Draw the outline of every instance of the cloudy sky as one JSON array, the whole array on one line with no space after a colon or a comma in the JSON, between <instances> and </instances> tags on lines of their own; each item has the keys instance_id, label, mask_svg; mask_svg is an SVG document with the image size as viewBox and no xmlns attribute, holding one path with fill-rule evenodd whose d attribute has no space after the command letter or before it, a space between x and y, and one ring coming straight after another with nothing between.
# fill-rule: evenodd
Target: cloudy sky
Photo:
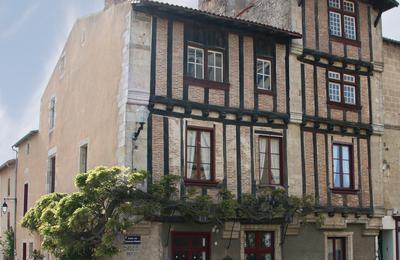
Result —
<instances>
[{"instance_id":1,"label":"cloudy sky","mask_svg":"<svg viewBox=\"0 0 400 260\"><path fill-rule=\"evenodd\" d=\"M103 8L103 0L21 0L17 1L5 0L0 0L0 164L14 156L10 146L30 130L38 127L38 114L40 102L40 97L60 54L69 32L77 18L99 11ZM394 39L400 40L400 31L397 27L400 23L400 7L384 14L383 19L384 35ZM196 7L198 0L170 0L171 3Z\"/></svg>"}]
</instances>

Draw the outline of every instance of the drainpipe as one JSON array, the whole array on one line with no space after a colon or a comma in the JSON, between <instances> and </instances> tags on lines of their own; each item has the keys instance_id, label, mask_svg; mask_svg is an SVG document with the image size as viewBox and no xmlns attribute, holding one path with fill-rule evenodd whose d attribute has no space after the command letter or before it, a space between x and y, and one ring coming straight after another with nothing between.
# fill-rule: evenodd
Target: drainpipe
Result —
<instances>
[{"instance_id":1,"label":"drainpipe","mask_svg":"<svg viewBox=\"0 0 400 260\"><path fill-rule=\"evenodd\" d=\"M16 256L16 238L17 220L17 196L16 198L17 190L17 182L18 156L18 151L14 145L11 147L15 154L16 159L15 166L15 170L14 189L14 199L15 197L14 204L14 260Z\"/></svg>"}]
</instances>

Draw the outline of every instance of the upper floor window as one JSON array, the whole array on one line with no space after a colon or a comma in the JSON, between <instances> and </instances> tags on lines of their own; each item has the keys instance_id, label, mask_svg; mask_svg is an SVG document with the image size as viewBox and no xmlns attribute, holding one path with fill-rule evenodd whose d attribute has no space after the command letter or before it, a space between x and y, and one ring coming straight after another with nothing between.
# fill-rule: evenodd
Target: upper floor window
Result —
<instances>
[{"instance_id":1,"label":"upper floor window","mask_svg":"<svg viewBox=\"0 0 400 260\"><path fill-rule=\"evenodd\" d=\"M88 146L87 144L80 146L80 172L82 173L86 173L87 171L87 162L88 150Z\"/></svg>"},{"instance_id":2,"label":"upper floor window","mask_svg":"<svg viewBox=\"0 0 400 260\"><path fill-rule=\"evenodd\" d=\"M28 198L29 192L28 183L25 183L24 186L24 193L23 208L23 215L25 215L28 210Z\"/></svg>"},{"instance_id":3,"label":"upper floor window","mask_svg":"<svg viewBox=\"0 0 400 260\"><path fill-rule=\"evenodd\" d=\"M355 2L348 0L329 0L329 23L330 33L332 36L341 37L351 40L357 40L357 34L356 23L357 17L356 13Z\"/></svg>"},{"instance_id":4,"label":"upper floor window","mask_svg":"<svg viewBox=\"0 0 400 260\"><path fill-rule=\"evenodd\" d=\"M259 157L260 179L260 185L282 185L282 145L281 138L276 137L259 136Z\"/></svg>"},{"instance_id":5,"label":"upper floor window","mask_svg":"<svg viewBox=\"0 0 400 260\"><path fill-rule=\"evenodd\" d=\"M353 189L354 187L353 174L353 170L352 145L346 144L342 144L335 143L333 146L333 187L337 189Z\"/></svg>"},{"instance_id":6,"label":"upper floor window","mask_svg":"<svg viewBox=\"0 0 400 260\"><path fill-rule=\"evenodd\" d=\"M193 127L189 127L187 131L186 150L186 180L190 182L210 182L214 181L214 175L213 171L214 167L213 163L214 159L214 129Z\"/></svg>"},{"instance_id":7,"label":"upper floor window","mask_svg":"<svg viewBox=\"0 0 400 260\"><path fill-rule=\"evenodd\" d=\"M187 55L187 75L193 78L200 79L206 79L211 81L220 82L224 82L223 69L223 53L220 51L211 50L204 48L195 47L189 45Z\"/></svg>"},{"instance_id":8,"label":"upper floor window","mask_svg":"<svg viewBox=\"0 0 400 260\"><path fill-rule=\"evenodd\" d=\"M332 71L328 71L328 83L329 97L329 101L340 104L353 106L357 105L356 85L357 87L356 77L353 75L342 73Z\"/></svg>"},{"instance_id":9,"label":"upper floor window","mask_svg":"<svg viewBox=\"0 0 400 260\"><path fill-rule=\"evenodd\" d=\"M55 111L56 101L55 97L53 97L50 99L49 106L49 129L52 130L54 128L55 124Z\"/></svg>"},{"instance_id":10,"label":"upper floor window","mask_svg":"<svg viewBox=\"0 0 400 260\"><path fill-rule=\"evenodd\" d=\"M257 68L257 75L256 80L257 88L263 90L271 91L272 89L271 70L271 61L267 59L265 59L257 58L257 64L256 62Z\"/></svg>"},{"instance_id":11,"label":"upper floor window","mask_svg":"<svg viewBox=\"0 0 400 260\"><path fill-rule=\"evenodd\" d=\"M50 157L48 161L48 171L47 182L48 192L51 193L55 192L55 184L56 166L56 159L55 155L54 155Z\"/></svg>"}]
</instances>

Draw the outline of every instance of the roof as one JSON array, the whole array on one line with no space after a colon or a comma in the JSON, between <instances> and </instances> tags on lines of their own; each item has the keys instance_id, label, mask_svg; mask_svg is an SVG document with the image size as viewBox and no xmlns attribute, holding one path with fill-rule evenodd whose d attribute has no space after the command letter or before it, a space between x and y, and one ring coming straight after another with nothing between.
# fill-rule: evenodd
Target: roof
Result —
<instances>
[{"instance_id":1,"label":"roof","mask_svg":"<svg viewBox=\"0 0 400 260\"><path fill-rule=\"evenodd\" d=\"M13 165L15 165L16 161L16 159L11 159L7 161L0 166L0 171L4 170L4 169L9 167Z\"/></svg>"},{"instance_id":2,"label":"roof","mask_svg":"<svg viewBox=\"0 0 400 260\"><path fill-rule=\"evenodd\" d=\"M395 0L370 0L370 1L374 7L384 12L388 10L398 6L400 4Z\"/></svg>"},{"instance_id":3,"label":"roof","mask_svg":"<svg viewBox=\"0 0 400 260\"><path fill-rule=\"evenodd\" d=\"M389 38L383 37L383 41L389 43L393 44L397 44L400 45L400 41L398 40L391 39Z\"/></svg>"},{"instance_id":4,"label":"roof","mask_svg":"<svg viewBox=\"0 0 400 260\"><path fill-rule=\"evenodd\" d=\"M14 144L13 146L16 147L20 146L22 143L29 139L33 136L37 134L38 132L38 130L33 130L31 131Z\"/></svg>"},{"instance_id":5,"label":"roof","mask_svg":"<svg viewBox=\"0 0 400 260\"><path fill-rule=\"evenodd\" d=\"M202 10L154 1L148 0L135 0L133 4L134 9L138 11L169 16L173 15L180 18L185 18L189 20L195 19L200 22L210 22L217 25L243 30L269 34L281 38L302 38L302 35L299 33L256 22L244 19L217 14Z\"/></svg>"}]
</instances>

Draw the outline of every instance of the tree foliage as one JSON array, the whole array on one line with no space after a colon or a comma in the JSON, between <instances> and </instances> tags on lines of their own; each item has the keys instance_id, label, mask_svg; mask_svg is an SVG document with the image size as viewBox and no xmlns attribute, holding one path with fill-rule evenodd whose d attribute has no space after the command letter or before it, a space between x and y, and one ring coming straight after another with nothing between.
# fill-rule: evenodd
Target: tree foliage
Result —
<instances>
[{"instance_id":1,"label":"tree foliage","mask_svg":"<svg viewBox=\"0 0 400 260\"><path fill-rule=\"evenodd\" d=\"M12 259L14 259L14 232L12 228L11 228L4 232L4 240L0 241L0 246L2 254L6 257Z\"/></svg>"},{"instance_id":2,"label":"tree foliage","mask_svg":"<svg viewBox=\"0 0 400 260\"><path fill-rule=\"evenodd\" d=\"M22 226L38 233L43 237L43 248L49 251L60 259L89 259L94 256L112 256L119 252L116 242L116 236L125 232L129 227L143 220L160 221L169 221L173 218L183 218L189 222L221 224L225 221L245 219L257 222L267 222L277 218L282 218L288 221L296 214L304 215L312 211L312 201L308 198L299 198L288 196L285 191L276 190L264 193L257 196L245 195L239 203L230 192L222 189L216 199L206 195L198 195L194 189L188 189L185 197L181 198L178 189L181 179L174 175L166 175L158 181L149 186L147 192L139 188L146 177L146 172L133 172L128 169L119 167L98 167L86 173L79 174L75 181L78 191L70 194L64 194L54 193L43 196L37 201L35 206L29 210L22 220Z\"/></svg>"}]
</instances>

